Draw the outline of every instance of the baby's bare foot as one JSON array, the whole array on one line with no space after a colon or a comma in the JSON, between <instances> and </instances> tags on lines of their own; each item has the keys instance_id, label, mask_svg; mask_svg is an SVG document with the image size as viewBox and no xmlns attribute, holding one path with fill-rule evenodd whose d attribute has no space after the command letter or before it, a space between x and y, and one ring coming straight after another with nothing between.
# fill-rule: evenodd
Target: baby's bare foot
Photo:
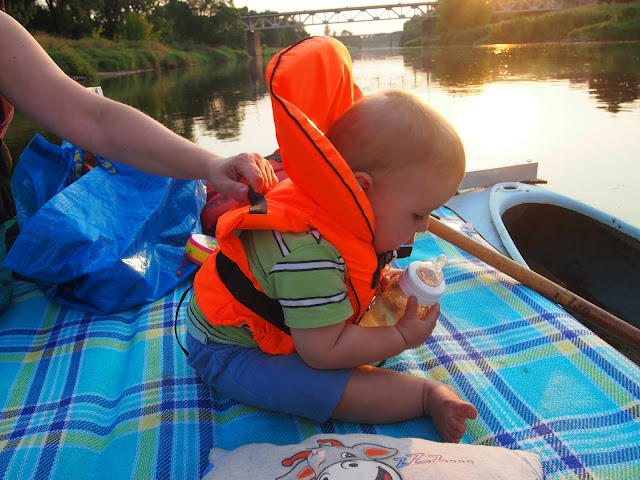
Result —
<instances>
[{"instance_id":1,"label":"baby's bare foot","mask_svg":"<svg viewBox=\"0 0 640 480\"><path fill-rule=\"evenodd\" d=\"M465 419L475 419L477 415L477 409L470 403L461 400L456 390L452 387L445 384L440 384L431 387L425 398L426 401L425 410L433 419L438 431L446 442L458 443L466 431Z\"/></svg>"}]
</instances>

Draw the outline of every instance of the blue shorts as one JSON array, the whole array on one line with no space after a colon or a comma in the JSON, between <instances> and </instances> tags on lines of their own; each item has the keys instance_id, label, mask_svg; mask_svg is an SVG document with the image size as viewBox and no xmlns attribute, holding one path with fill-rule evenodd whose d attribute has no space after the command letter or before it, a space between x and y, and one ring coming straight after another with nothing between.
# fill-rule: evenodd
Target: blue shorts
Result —
<instances>
[{"instance_id":1,"label":"blue shorts","mask_svg":"<svg viewBox=\"0 0 640 480\"><path fill-rule=\"evenodd\" d=\"M188 363L200 376L214 390L240 402L275 411L302 416L321 423L327 420L334 411L351 375L351 369L329 370L317 370L310 367L296 353L284 355L270 355L257 348L249 348L223 344L208 340L205 345L187 332Z\"/></svg>"}]
</instances>

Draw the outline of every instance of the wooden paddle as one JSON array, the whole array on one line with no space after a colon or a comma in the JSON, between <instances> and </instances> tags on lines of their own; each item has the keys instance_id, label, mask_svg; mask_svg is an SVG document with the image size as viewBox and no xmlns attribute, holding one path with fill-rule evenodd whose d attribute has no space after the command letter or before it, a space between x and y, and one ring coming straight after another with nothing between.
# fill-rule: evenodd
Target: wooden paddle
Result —
<instances>
[{"instance_id":1,"label":"wooden paddle","mask_svg":"<svg viewBox=\"0 0 640 480\"><path fill-rule=\"evenodd\" d=\"M636 346L640 346L640 330L632 325L566 289L543 276L525 267L496 251L471 238L432 216L429 219L429 231L497 269L549 299L557 303L567 310L579 315Z\"/></svg>"}]
</instances>

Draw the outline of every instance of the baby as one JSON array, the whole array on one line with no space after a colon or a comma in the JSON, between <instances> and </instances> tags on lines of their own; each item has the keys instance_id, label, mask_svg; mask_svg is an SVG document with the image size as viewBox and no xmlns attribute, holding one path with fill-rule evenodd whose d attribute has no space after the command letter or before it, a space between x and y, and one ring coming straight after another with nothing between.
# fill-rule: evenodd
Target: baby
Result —
<instances>
[{"instance_id":1,"label":"baby","mask_svg":"<svg viewBox=\"0 0 640 480\"><path fill-rule=\"evenodd\" d=\"M188 362L213 389L241 402L281 412L304 416L320 423L330 418L360 423L386 423L430 415L444 440L457 443L465 433L465 421L478 415L475 406L462 400L454 389L440 382L370 365L422 344L433 331L439 314L439 303L419 319L416 298L410 297L403 317L393 326L367 328L357 325L380 285L398 272L384 267L391 259L389 252L413 241L415 233L427 231L429 213L443 205L458 189L465 171L464 147L452 126L417 97L400 91L390 91L364 97L351 105L330 127L325 135L335 149L321 147L329 165L345 162L350 169L307 172L304 182L321 182L322 188L311 191L288 178L250 206L229 211L218 222L217 238L222 248L208 259L196 276L188 313Z\"/></svg>"}]
</instances>

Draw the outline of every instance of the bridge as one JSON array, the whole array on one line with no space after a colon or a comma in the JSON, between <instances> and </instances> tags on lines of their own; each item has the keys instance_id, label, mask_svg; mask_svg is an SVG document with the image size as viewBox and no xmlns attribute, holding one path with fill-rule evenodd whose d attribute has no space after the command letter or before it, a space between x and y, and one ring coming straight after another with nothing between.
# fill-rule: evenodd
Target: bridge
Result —
<instances>
[{"instance_id":1,"label":"bridge","mask_svg":"<svg viewBox=\"0 0 640 480\"><path fill-rule=\"evenodd\" d=\"M261 30L310 26L371 21L406 19L417 16L421 16L425 18L422 26L424 35L429 35L432 27L433 17L437 17L437 7L440 0L432 0L427 2L349 7L315 10L305 10L290 12L277 12L243 15L239 19L248 31L248 49L253 58L261 58L261 46L258 32ZM598 0L493 0L493 13L545 11L577 6L579 4L593 3Z\"/></svg>"},{"instance_id":2,"label":"bridge","mask_svg":"<svg viewBox=\"0 0 640 480\"><path fill-rule=\"evenodd\" d=\"M255 31L282 28L303 27L307 26L387 20L407 19L416 16L432 17L437 15L438 0L416 3L377 5L288 12L276 12L244 15L240 17L242 23L248 31ZM510 12L523 12L556 10L568 7L573 7L577 4L594 3L596 0L493 0L493 9L495 13Z\"/></svg>"},{"instance_id":3,"label":"bridge","mask_svg":"<svg viewBox=\"0 0 640 480\"><path fill-rule=\"evenodd\" d=\"M434 16L438 0L428 2L351 7L336 8L320 10L312 10L278 13L269 13L253 14L241 16L241 21L247 30L255 31L278 28L285 28L342 23L349 23L370 21L404 19L419 15L428 16Z\"/></svg>"}]
</instances>

